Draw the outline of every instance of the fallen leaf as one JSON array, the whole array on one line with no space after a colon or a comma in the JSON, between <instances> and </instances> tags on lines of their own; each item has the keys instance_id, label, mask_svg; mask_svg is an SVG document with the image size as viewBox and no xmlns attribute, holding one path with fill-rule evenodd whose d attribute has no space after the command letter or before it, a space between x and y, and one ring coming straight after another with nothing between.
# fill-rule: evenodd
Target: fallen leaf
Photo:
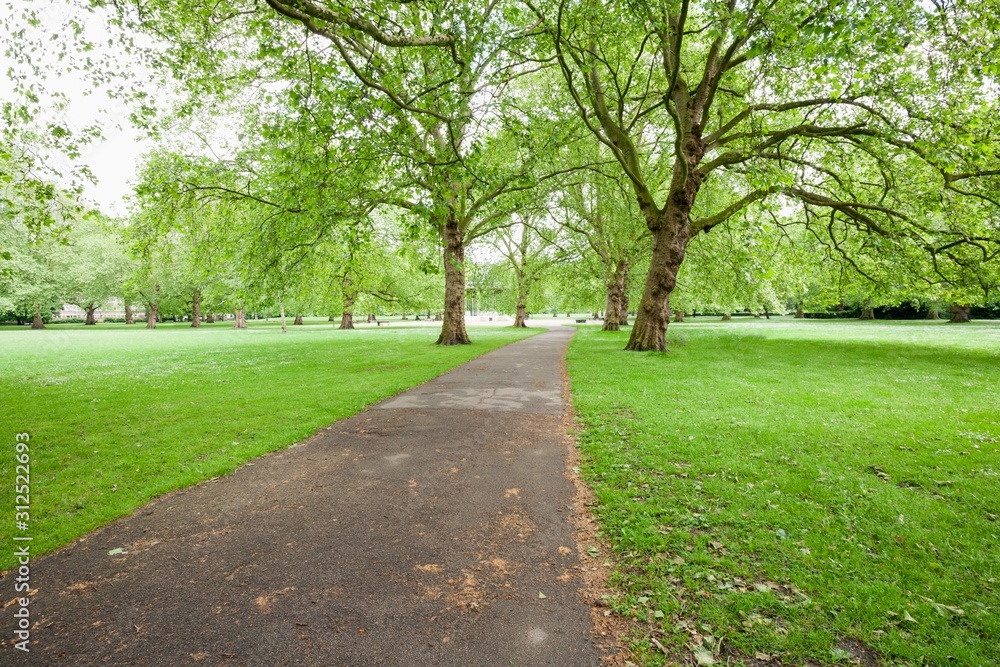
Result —
<instances>
[{"instance_id":1,"label":"fallen leaf","mask_svg":"<svg viewBox=\"0 0 1000 667\"><path fill-rule=\"evenodd\" d=\"M715 658L711 651L701 646L693 647L693 653L697 664L701 667L710 667L716 663Z\"/></svg>"},{"instance_id":2,"label":"fallen leaf","mask_svg":"<svg viewBox=\"0 0 1000 667\"><path fill-rule=\"evenodd\" d=\"M538 599L546 599L547 597L543 592L539 592L538 595Z\"/></svg>"},{"instance_id":3,"label":"fallen leaf","mask_svg":"<svg viewBox=\"0 0 1000 667\"><path fill-rule=\"evenodd\" d=\"M116 548L109 551L107 555L114 555L127 554L127 551L122 548Z\"/></svg>"}]
</instances>

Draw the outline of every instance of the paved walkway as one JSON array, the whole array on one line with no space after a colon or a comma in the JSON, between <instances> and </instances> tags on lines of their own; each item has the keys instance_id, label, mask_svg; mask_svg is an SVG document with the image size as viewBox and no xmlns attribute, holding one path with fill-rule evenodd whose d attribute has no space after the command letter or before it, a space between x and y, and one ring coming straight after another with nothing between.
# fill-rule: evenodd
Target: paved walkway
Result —
<instances>
[{"instance_id":1,"label":"paved walkway","mask_svg":"<svg viewBox=\"0 0 1000 667\"><path fill-rule=\"evenodd\" d=\"M168 665L535 666L585 667L600 664L592 642L590 612L580 591L579 558L568 516L573 487L564 475L566 450L561 356L573 331L556 329L493 352L329 428L306 443L260 459L228 476L163 498L33 566L32 581L40 589L32 605L36 625L29 659L4 646L2 664L59 665ZM110 557L107 551L122 547L128 554Z\"/></svg>"}]
</instances>

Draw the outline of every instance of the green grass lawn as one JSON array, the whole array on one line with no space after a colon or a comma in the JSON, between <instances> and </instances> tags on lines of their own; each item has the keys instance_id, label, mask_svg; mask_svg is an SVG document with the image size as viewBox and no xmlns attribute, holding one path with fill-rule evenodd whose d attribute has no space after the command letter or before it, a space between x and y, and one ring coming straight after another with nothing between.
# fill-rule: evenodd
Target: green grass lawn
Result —
<instances>
[{"instance_id":1,"label":"green grass lawn","mask_svg":"<svg viewBox=\"0 0 1000 667\"><path fill-rule=\"evenodd\" d=\"M676 658L723 664L765 664L752 659L779 655L784 664L847 664L850 653L869 646L885 665L1000 665L1000 323L876 323L786 320L720 323L696 320L669 328L669 354L622 352L628 333L607 333L585 326L572 341L568 359L573 398L583 430L579 438L584 476L596 491L602 534L616 552L614 609L639 619L642 632L634 639L640 661L651 666L667 661L654 639Z\"/></svg>"},{"instance_id":2,"label":"green grass lawn","mask_svg":"<svg viewBox=\"0 0 1000 667\"><path fill-rule=\"evenodd\" d=\"M31 474L31 530L34 555L50 551L115 518L125 515L155 496L229 472L248 459L285 447L311 435L320 427L430 378L490 350L539 331L508 328L471 328L474 345L443 348L432 344L438 334L437 328L386 328L339 332L328 325L291 327L284 335L274 320L237 332L226 322L196 330L186 325L162 325L156 330L107 324L96 327L53 325L43 332L0 327L0 430L2 434L0 542L10 545L14 526L15 433L30 432ZM0 570L13 564L12 548L0 554Z\"/></svg>"}]
</instances>

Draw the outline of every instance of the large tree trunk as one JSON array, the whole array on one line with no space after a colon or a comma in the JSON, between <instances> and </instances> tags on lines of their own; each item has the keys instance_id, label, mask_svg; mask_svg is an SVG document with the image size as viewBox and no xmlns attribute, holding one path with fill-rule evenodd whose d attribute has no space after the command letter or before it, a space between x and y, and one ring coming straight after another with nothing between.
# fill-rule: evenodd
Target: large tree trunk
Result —
<instances>
[{"instance_id":1,"label":"large tree trunk","mask_svg":"<svg viewBox=\"0 0 1000 667\"><path fill-rule=\"evenodd\" d=\"M245 309L240 308L234 311L235 316L233 328L236 329L243 329L247 328L247 324L246 320Z\"/></svg>"},{"instance_id":2,"label":"large tree trunk","mask_svg":"<svg viewBox=\"0 0 1000 667\"><path fill-rule=\"evenodd\" d=\"M131 304L126 301L124 305L125 315L125 324L128 325L134 324L134 317L132 309Z\"/></svg>"},{"instance_id":3,"label":"large tree trunk","mask_svg":"<svg viewBox=\"0 0 1000 667\"><path fill-rule=\"evenodd\" d=\"M158 303L152 302L147 302L146 325L146 329L154 329L157 327L158 317Z\"/></svg>"},{"instance_id":4,"label":"large tree trunk","mask_svg":"<svg viewBox=\"0 0 1000 667\"><path fill-rule=\"evenodd\" d=\"M303 316L300 314L296 314L296 316L293 322L293 325L299 325L299 326L303 325Z\"/></svg>"},{"instance_id":5,"label":"large tree trunk","mask_svg":"<svg viewBox=\"0 0 1000 667\"><path fill-rule=\"evenodd\" d=\"M666 210L661 213L651 211L647 213L647 225L651 230L653 238L653 248L645 285L629 341L625 349L632 351L666 351L666 334L669 318L669 296L676 284L677 273L684 258L689 232L689 212L697 187L695 183L694 192L672 194ZM690 202L684 210L674 200L685 200Z\"/></svg>"},{"instance_id":6,"label":"large tree trunk","mask_svg":"<svg viewBox=\"0 0 1000 667\"><path fill-rule=\"evenodd\" d=\"M465 292L466 286L464 260L464 237L457 220L450 216L448 220L442 228L442 238L444 243L445 291L445 308L441 332L436 344L443 345L470 344L471 342L466 331L465 320Z\"/></svg>"},{"instance_id":7,"label":"large tree trunk","mask_svg":"<svg viewBox=\"0 0 1000 667\"><path fill-rule=\"evenodd\" d=\"M931 320L941 320L940 315L938 309L933 307L928 310L927 316L926 314L926 319Z\"/></svg>"},{"instance_id":8,"label":"large tree trunk","mask_svg":"<svg viewBox=\"0 0 1000 667\"><path fill-rule=\"evenodd\" d=\"M970 304L963 304L953 303L951 307L951 322L958 323L970 322Z\"/></svg>"},{"instance_id":9,"label":"large tree trunk","mask_svg":"<svg viewBox=\"0 0 1000 667\"><path fill-rule=\"evenodd\" d=\"M616 266L614 273L606 286L607 291L604 324L601 330L608 331L619 331L622 323L627 323L627 312L621 311L624 295L627 266L622 259Z\"/></svg>"},{"instance_id":10,"label":"large tree trunk","mask_svg":"<svg viewBox=\"0 0 1000 667\"><path fill-rule=\"evenodd\" d=\"M859 318L861 320L876 320L872 307L866 307L862 309L861 314Z\"/></svg>"},{"instance_id":11,"label":"large tree trunk","mask_svg":"<svg viewBox=\"0 0 1000 667\"><path fill-rule=\"evenodd\" d=\"M797 308L795 313L794 318L801 319L805 317L803 304L801 301L797 303Z\"/></svg>"},{"instance_id":12,"label":"large tree trunk","mask_svg":"<svg viewBox=\"0 0 1000 667\"><path fill-rule=\"evenodd\" d=\"M727 312L722 314L722 321L731 321L732 319L732 314Z\"/></svg>"},{"instance_id":13,"label":"large tree trunk","mask_svg":"<svg viewBox=\"0 0 1000 667\"><path fill-rule=\"evenodd\" d=\"M516 308L515 320L513 326L517 328L527 328L526 321L526 306L523 300L519 299Z\"/></svg>"},{"instance_id":14,"label":"large tree trunk","mask_svg":"<svg viewBox=\"0 0 1000 667\"><path fill-rule=\"evenodd\" d=\"M210 313L204 318L205 323L214 323L215 319L215 316L211 313Z\"/></svg>"},{"instance_id":15,"label":"large tree trunk","mask_svg":"<svg viewBox=\"0 0 1000 667\"><path fill-rule=\"evenodd\" d=\"M32 324L31 328L35 330L45 329L45 326L42 317L40 309L36 308L33 312Z\"/></svg>"},{"instance_id":16,"label":"large tree trunk","mask_svg":"<svg viewBox=\"0 0 1000 667\"><path fill-rule=\"evenodd\" d=\"M157 325L159 313L159 295L160 287L158 284L154 284L152 296L147 302L147 313L146 311L147 320L146 329L155 329Z\"/></svg>"},{"instance_id":17,"label":"large tree trunk","mask_svg":"<svg viewBox=\"0 0 1000 667\"><path fill-rule=\"evenodd\" d=\"M95 313L97 306L91 305L85 307L86 313L85 325L96 325Z\"/></svg>"},{"instance_id":18,"label":"large tree trunk","mask_svg":"<svg viewBox=\"0 0 1000 667\"><path fill-rule=\"evenodd\" d=\"M343 302L343 306L341 319L339 329L343 330L354 329L353 318L353 310L355 301L357 297L357 292L350 288L354 283L346 275L342 284Z\"/></svg>"},{"instance_id":19,"label":"large tree trunk","mask_svg":"<svg viewBox=\"0 0 1000 667\"><path fill-rule=\"evenodd\" d=\"M200 311L201 301L200 289L195 288L192 293L192 321L191 326L195 328L201 327L201 315Z\"/></svg>"}]
</instances>

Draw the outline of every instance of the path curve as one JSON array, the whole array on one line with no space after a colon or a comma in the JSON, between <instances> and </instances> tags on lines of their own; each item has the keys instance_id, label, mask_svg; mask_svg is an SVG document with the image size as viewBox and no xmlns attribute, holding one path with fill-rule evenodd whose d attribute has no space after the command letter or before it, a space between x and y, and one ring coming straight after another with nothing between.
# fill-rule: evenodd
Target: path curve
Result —
<instances>
[{"instance_id":1,"label":"path curve","mask_svg":"<svg viewBox=\"0 0 1000 667\"><path fill-rule=\"evenodd\" d=\"M330 427L304 443L258 459L226 477L164 497L34 565L31 578L39 590L32 603L35 628L29 657L4 646L4 665L143 665L474 666L549 665L584 667L600 664L591 636L591 619L579 576L580 559L569 517L574 488L565 475L566 437L561 360L573 329L557 328L492 352ZM117 547L128 554L108 556Z\"/></svg>"}]
</instances>

